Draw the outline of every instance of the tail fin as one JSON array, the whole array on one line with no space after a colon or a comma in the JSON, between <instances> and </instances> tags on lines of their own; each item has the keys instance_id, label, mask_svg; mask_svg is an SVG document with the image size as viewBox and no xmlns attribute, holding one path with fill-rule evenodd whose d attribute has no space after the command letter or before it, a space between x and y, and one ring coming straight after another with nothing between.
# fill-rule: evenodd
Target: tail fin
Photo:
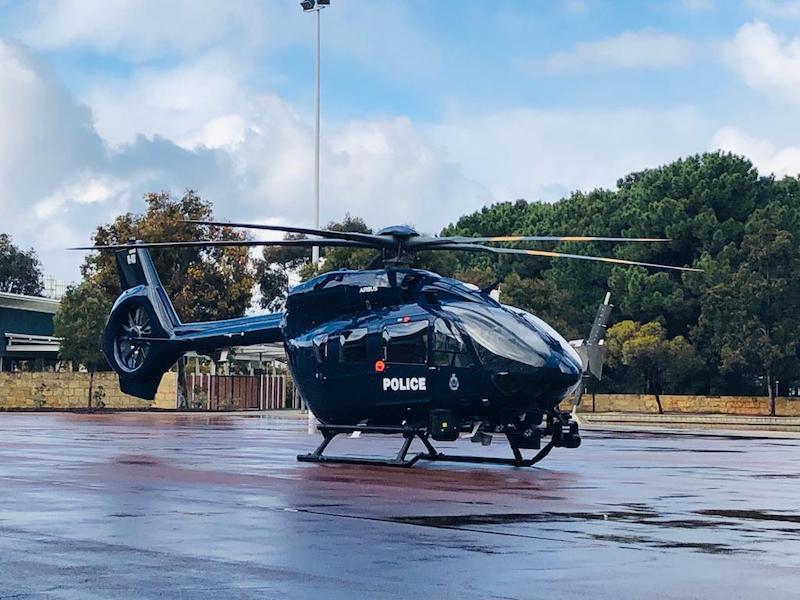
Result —
<instances>
[{"instance_id":1,"label":"tail fin","mask_svg":"<svg viewBox=\"0 0 800 600\"><path fill-rule=\"evenodd\" d=\"M121 286L123 290L113 306L103 337L103 351L109 363L118 374L122 391L129 394L146 399L154 398L164 372L170 368L182 353L174 339L174 329L182 324L160 280L148 250L141 247L116 252L116 264Z\"/></svg>"},{"instance_id":2,"label":"tail fin","mask_svg":"<svg viewBox=\"0 0 800 600\"><path fill-rule=\"evenodd\" d=\"M575 408L579 405L590 374L601 381L606 349L604 342L606 328L613 307L610 303L610 292L607 292L603 302L598 307L589 336L585 339L571 342L580 356L582 361L584 374L575 392L572 403Z\"/></svg>"},{"instance_id":3,"label":"tail fin","mask_svg":"<svg viewBox=\"0 0 800 600\"><path fill-rule=\"evenodd\" d=\"M145 247L136 249L122 250L116 252L116 263L118 275L123 292L138 286L147 286L154 290L166 321L174 328L182 324L162 284L149 252Z\"/></svg>"}]
</instances>

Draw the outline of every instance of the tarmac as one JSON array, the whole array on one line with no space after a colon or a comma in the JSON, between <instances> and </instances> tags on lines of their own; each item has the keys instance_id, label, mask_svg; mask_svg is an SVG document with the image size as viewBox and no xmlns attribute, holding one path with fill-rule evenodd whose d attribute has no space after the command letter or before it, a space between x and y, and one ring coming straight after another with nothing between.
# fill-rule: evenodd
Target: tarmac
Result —
<instances>
[{"instance_id":1,"label":"tarmac","mask_svg":"<svg viewBox=\"0 0 800 600\"><path fill-rule=\"evenodd\" d=\"M420 462L411 469L298 463L294 455L314 449L320 436L307 434L305 421L283 415L132 414L7 414L0 415L0 598L409 598L797 598L800 594L800 437L791 433L751 434L687 429L636 431L589 426L580 449L558 449L534 468ZM331 451L393 456L401 442L389 436L334 440ZM497 442L488 448L462 441L439 445L443 451L507 456L508 446Z\"/></svg>"}]
</instances>

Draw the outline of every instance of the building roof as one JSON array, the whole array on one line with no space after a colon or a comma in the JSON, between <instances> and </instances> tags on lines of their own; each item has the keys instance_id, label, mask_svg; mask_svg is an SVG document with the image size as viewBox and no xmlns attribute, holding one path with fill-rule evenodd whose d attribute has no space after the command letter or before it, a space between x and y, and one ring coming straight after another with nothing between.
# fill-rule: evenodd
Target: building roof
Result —
<instances>
[{"instance_id":1,"label":"building roof","mask_svg":"<svg viewBox=\"0 0 800 600\"><path fill-rule=\"evenodd\" d=\"M0 308L5 308L43 313L56 314L59 305L59 301L55 299L36 296L32 296L5 292L0 292Z\"/></svg>"},{"instance_id":2,"label":"building roof","mask_svg":"<svg viewBox=\"0 0 800 600\"><path fill-rule=\"evenodd\" d=\"M12 333L5 333L6 343L6 351L10 352L31 353L56 353L59 351L62 338L52 336Z\"/></svg>"}]
</instances>

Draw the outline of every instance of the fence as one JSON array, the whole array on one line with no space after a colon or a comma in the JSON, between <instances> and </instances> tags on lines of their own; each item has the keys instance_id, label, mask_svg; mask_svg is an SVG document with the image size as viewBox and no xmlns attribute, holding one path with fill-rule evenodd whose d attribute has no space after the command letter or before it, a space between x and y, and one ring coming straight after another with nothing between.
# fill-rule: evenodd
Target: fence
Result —
<instances>
[{"instance_id":1,"label":"fence","mask_svg":"<svg viewBox=\"0 0 800 600\"><path fill-rule=\"evenodd\" d=\"M209 410L268 410L290 408L295 408L293 399L288 398L286 376L282 375L223 375L189 374L189 406L196 408L205 408Z\"/></svg>"}]
</instances>

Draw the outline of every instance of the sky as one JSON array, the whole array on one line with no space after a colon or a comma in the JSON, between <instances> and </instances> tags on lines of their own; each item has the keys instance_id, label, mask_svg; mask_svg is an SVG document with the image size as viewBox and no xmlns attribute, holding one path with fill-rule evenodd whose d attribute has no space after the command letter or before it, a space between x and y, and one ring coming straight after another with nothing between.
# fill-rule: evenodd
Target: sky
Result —
<instances>
[{"instance_id":1,"label":"sky","mask_svg":"<svg viewBox=\"0 0 800 600\"><path fill-rule=\"evenodd\" d=\"M321 223L342 219L346 212L365 218L373 228L406 222L433 234L462 215L494 202L519 199L553 201L574 191L610 187L624 174L718 148L747 156L764 173L797 175L800 165L800 0L496 0L334 0L322 13ZM82 255L63 248L88 243L95 228L125 212L141 212L146 191L194 189L213 203L219 219L311 226L313 186L315 15L304 13L295 0L0 0L0 232L9 233L18 245L37 249L46 275L65 281L78 281Z\"/></svg>"}]
</instances>

